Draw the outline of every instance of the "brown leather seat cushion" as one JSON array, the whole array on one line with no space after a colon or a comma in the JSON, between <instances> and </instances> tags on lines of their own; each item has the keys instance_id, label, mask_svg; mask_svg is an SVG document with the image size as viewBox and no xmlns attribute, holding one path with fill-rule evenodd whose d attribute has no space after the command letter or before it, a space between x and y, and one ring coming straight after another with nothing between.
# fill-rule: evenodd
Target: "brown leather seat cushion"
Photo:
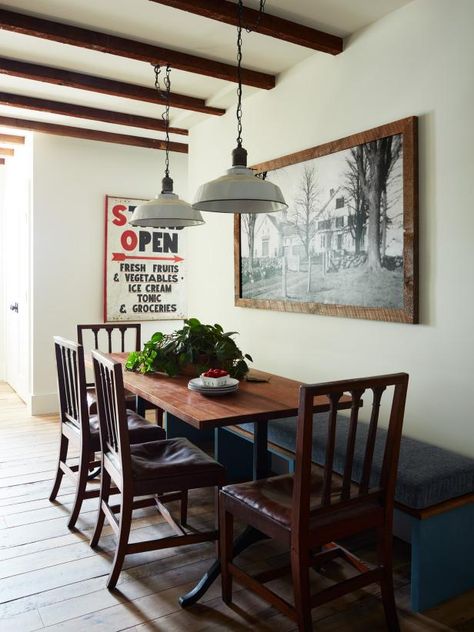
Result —
<instances>
[{"instance_id":1,"label":"brown leather seat cushion","mask_svg":"<svg viewBox=\"0 0 474 632\"><path fill-rule=\"evenodd\" d=\"M96 391L94 387L87 387L87 403L89 414L93 415L97 415L97 398ZM136 397L132 392L125 390L125 399L127 408L135 408Z\"/></svg>"},{"instance_id":2,"label":"brown leather seat cushion","mask_svg":"<svg viewBox=\"0 0 474 632\"><path fill-rule=\"evenodd\" d=\"M191 482L203 475L207 476L214 473L223 478L225 470L222 465L217 462L185 438L177 438L168 440L151 442L131 446L132 471L134 479L140 481L163 478L184 477L189 477Z\"/></svg>"},{"instance_id":3,"label":"brown leather seat cushion","mask_svg":"<svg viewBox=\"0 0 474 632\"><path fill-rule=\"evenodd\" d=\"M294 475L290 474L272 477L224 487L222 491L230 496L247 505L252 509L287 528L291 527L291 514ZM319 507L322 494L323 485L322 470L314 467L311 476L311 512ZM335 500L340 495L342 480L338 475L334 474L332 484L332 496Z\"/></svg>"},{"instance_id":4,"label":"brown leather seat cushion","mask_svg":"<svg viewBox=\"0 0 474 632\"><path fill-rule=\"evenodd\" d=\"M151 423L133 411L127 409L127 418L130 442L132 444L140 444L152 441L152 442L166 439L166 433L164 429ZM92 415L89 420L91 432L91 438L93 445L93 449L97 451L100 450L99 425L98 416Z\"/></svg>"}]
</instances>

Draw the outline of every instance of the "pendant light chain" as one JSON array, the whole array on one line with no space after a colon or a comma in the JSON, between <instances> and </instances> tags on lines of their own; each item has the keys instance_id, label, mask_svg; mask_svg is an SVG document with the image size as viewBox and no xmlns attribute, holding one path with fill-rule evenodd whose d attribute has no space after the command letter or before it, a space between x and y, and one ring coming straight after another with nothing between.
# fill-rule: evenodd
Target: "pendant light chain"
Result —
<instances>
[{"instance_id":1,"label":"pendant light chain","mask_svg":"<svg viewBox=\"0 0 474 632\"><path fill-rule=\"evenodd\" d=\"M238 0L238 17L237 40L237 76L238 82L237 95L238 99L236 112L237 122L237 147L242 148L242 79L241 75L242 55L242 29L244 28L249 33L256 29L260 23L265 9L266 0L260 0L259 14L256 22L253 27L245 26L243 24L243 0Z\"/></svg>"},{"instance_id":2,"label":"pendant light chain","mask_svg":"<svg viewBox=\"0 0 474 632\"><path fill-rule=\"evenodd\" d=\"M242 0L238 0L238 17L237 40L237 77L238 81L237 94L238 99L236 111L237 123L237 146L242 148L242 84L241 73L242 51L242 20L243 4Z\"/></svg>"},{"instance_id":3,"label":"pendant light chain","mask_svg":"<svg viewBox=\"0 0 474 632\"><path fill-rule=\"evenodd\" d=\"M136 206L129 223L133 226L175 230L187 227L196 226L204 223L200 212L185 201L180 199L173 189L173 180L169 174L169 160L170 140L169 136L171 88L170 74L171 68L169 64L162 67L158 64L152 64L155 76L155 88L160 97L164 101L165 107L161 116L164 123L166 135L165 146L165 172L161 182L161 193L153 199ZM159 84L162 77L163 87Z\"/></svg>"},{"instance_id":4,"label":"pendant light chain","mask_svg":"<svg viewBox=\"0 0 474 632\"><path fill-rule=\"evenodd\" d=\"M260 0L260 9L252 25L244 24L245 10L242 0L235 0L237 14L236 18L237 34L237 64L236 68L237 92L237 105L236 109L237 127L237 145L232 151L232 165L225 175L201 185L196 195L196 200L193 205L194 209L208 212L242 214L270 213L284 210L288 207L279 186L266 180L266 171L259 174L247 166L248 153L243 146L242 135L242 77L245 71L242 70L242 40L243 28L248 32L257 30L264 14L265 0Z\"/></svg>"},{"instance_id":5,"label":"pendant light chain","mask_svg":"<svg viewBox=\"0 0 474 632\"><path fill-rule=\"evenodd\" d=\"M170 64L166 66L165 77L163 78L164 90L161 89L160 82L161 65L154 65L155 79L155 88L166 101L166 105L162 115L162 119L165 124L165 177L169 179L169 146L170 142L169 135L169 121L170 99L170 94L171 86L170 75L171 69Z\"/></svg>"}]
</instances>

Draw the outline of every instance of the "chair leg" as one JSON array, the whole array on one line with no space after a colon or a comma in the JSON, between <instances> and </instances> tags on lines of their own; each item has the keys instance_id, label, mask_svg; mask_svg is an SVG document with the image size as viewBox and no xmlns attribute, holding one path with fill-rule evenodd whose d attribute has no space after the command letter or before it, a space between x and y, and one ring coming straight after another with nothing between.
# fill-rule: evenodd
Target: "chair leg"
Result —
<instances>
[{"instance_id":1,"label":"chair leg","mask_svg":"<svg viewBox=\"0 0 474 632\"><path fill-rule=\"evenodd\" d=\"M110 475L104 467L102 472L101 485L99 499L99 503L96 524L90 543L91 548L95 548L98 544L103 527L105 516L103 509L103 502L107 503L109 498L111 481Z\"/></svg>"},{"instance_id":2,"label":"chair leg","mask_svg":"<svg viewBox=\"0 0 474 632\"><path fill-rule=\"evenodd\" d=\"M394 594L392 554L392 534L379 530L378 535L378 560L379 564L383 569L383 578L381 582L381 593L386 621L387 627L390 632L400 632L398 616Z\"/></svg>"},{"instance_id":3,"label":"chair leg","mask_svg":"<svg viewBox=\"0 0 474 632\"><path fill-rule=\"evenodd\" d=\"M221 500L219 504L219 515L220 519L219 523L220 539L220 559L221 569L222 591L222 599L227 604L232 604L232 576L227 565L232 561L233 553L233 524L234 520L233 515L225 510L224 502Z\"/></svg>"},{"instance_id":4,"label":"chair leg","mask_svg":"<svg viewBox=\"0 0 474 632\"><path fill-rule=\"evenodd\" d=\"M54 501L56 499L62 480L64 474L60 466L61 464L66 462L69 442L68 438L63 434L61 433L60 441L60 445L56 475L52 490L49 499L50 501Z\"/></svg>"},{"instance_id":5,"label":"chair leg","mask_svg":"<svg viewBox=\"0 0 474 632\"><path fill-rule=\"evenodd\" d=\"M122 568L128 545L129 536L131 527L133 506L133 497L123 494L119 528L120 528L118 541L113 563L113 566L107 581L107 587L110 591L115 587Z\"/></svg>"},{"instance_id":6,"label":"chair leg","mask_svg":"<svg viewBox=\"0 0 474 632\"><path fill-rule=\"evenodd\" d=\"M71 515L67 525L70 530L74 528L81 509L85 494L88 478L88 473L89 453L85 451L82 451L80 456L77 477L76 493L73 507Z\"/></svg>"},{"instance_id":7,"label":"chair leg","mask_svg":"<svg viewBox=\"0 0 474 632\"><path fill-rule=\"evenodd\" d=\"M182 525L187 525L188 500L188 490L183 490L182 493L180 504L180 521Z\"/></svg>"},{"instance_id":8,"label":"chair leg","mask_svg":"<svg viewBox=\"0 0 474 632\"><path fill-rule=\"evenodd\" d=\"M302 558L301 552L291 550L291 568L293 584L295 604L298 628L299 632L311 632L313 628L312 623L310 599L311 599L309 573L309 568Z\"/></svg>"}]
</instances>

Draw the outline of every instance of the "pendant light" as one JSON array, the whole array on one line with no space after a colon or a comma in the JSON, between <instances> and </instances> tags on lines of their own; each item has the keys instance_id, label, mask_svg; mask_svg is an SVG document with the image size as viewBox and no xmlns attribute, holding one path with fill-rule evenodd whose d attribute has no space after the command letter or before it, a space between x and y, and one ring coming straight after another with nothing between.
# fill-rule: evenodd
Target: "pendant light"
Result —
<instances>
[{"instance_id":1,"label":"pendant light","mask_svg":"<svg viewBox=\"0 0 474 632\"><path fill-rule=\"evenodd\" d=\"M170 79L171 66L167 65L164 81L165 86L166 106L162 117L165 123L166 134L165 159L165 175L162 181L162 190L160 195L153 199L137 206L129 223L133 226L161 228L179 228L199 225L204 223L200 212L178 197L173 191L173 181L169 174L169 113L170 91L171 84ZM154 66L155 74L155 87L160 92L159 80L160 66Z\"/></svg>"},{"instance_id":2,"label":"pendant light","mask_svg":"<svg viewBox=\"0 0 474 632\"><path fill-rule=\"evenodd\" d=\"M237 57L238 100L236 113L237 119L237 146L232 153L232 166L225 175L202 185L197 192L193 208L202 211L225 213L266 213L285 210L288 206L279 187L264 179L258 178L254 172L247 167L247 152L242 145L242 82L241 75L242 53L242 24L243 4L242 0L238 0ZM263 13L265 0L260 0L260 7L259 20Z\"/></svg>"}]
</instances>

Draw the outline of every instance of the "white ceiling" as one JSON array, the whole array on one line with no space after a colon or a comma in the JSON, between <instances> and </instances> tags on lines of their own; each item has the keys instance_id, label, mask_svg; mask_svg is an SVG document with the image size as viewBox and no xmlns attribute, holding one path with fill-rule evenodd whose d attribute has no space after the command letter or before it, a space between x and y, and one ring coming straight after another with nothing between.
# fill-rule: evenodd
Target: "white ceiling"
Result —
<instances>
[{"instance_id":1,"label":"white ceiling","mask_svg":"<svg viewBox=\"0 0 474 632\"><path fill-rule=\"evenodd\" d=\"M234 64L236 31L234 27L164 6L147 0L0 0L0 7L99 31L118 35L216 60ZM23 35L0 30L0 56L16 59L152 87L155 83L152 67L145 63ZM344 37L351 34L406 4L412 0L292 0L267 0L266 9L269 13ZM156 105L43 83L0 75L0 91L50 99L133 114L156 117L161 116L162 108ZM322 53L253 33L244 33L244 67L276 75L309 56ZM228 108L235 102L235 84L174 69L171 75L173 92L207 99L208 105ZM163 137L162 133L9 107L0 105L0 115L30 119L157 138ZM171 116L171 124L187 128L202 120L206 115L174 109ZM244 0L245 5L258 9L259 0ZM245 96L255 92L256 88L245 87ZM176 136L171 139L186 143L184 136Z\"/></svg>"}]
</instances>

